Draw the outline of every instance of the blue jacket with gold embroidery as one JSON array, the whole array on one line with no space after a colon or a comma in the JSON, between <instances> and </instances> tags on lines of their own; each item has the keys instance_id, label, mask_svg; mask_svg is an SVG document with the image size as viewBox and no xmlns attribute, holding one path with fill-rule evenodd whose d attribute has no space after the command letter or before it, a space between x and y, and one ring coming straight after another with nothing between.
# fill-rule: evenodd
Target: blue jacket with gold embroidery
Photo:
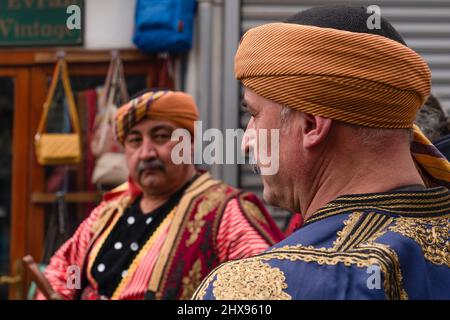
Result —
<instances>
[{"instance_id":1,"label":"blue jacket with gold embroidery","mask_svg":"<svg viewBox=\"0 0 450 320\"><path fill-rule=\"evenodd\" d=\"M450 299L450 247L449 236L450 214L450 191L443 187L415 191L403 191L372 194L342 196L331 202L317 212L298 230L288 238L262 254L246 259L225 263L214 270L202 283L194 295L194 299L382 299Z\"/></svg>"}]
</instances>

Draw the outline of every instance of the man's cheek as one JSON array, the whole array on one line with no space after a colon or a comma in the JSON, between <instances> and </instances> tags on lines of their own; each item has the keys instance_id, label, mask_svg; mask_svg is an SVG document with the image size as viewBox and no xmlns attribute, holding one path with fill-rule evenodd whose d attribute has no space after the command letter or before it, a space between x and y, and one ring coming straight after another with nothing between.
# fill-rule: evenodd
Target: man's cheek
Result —
<instances>
[{"instance_id":1,"label":"man's cheek","mask_svg":"<svg viewBox=\"0 0 450 320\"><path fill-rule=\"evenodd\" d=\"M136 173L137 165L138 165L138 161L135 159L131 158L127 158L127 164L130 174L132 175Z\"/></svg>"},{"instance_id":2,"label":"man's cheek","mask_svg":"<svg viewBox=\"0 0 450 320\"><path fill-rule=\"evenodd\" d=\"M175 147L176 143L177 142L173 143L171 142L167 144L169 145L165 145L163 150L158 150L158 156L159 158L166 166L169 165L173 164L172 157L172 149Z\"/></svg>"}]
</instances>

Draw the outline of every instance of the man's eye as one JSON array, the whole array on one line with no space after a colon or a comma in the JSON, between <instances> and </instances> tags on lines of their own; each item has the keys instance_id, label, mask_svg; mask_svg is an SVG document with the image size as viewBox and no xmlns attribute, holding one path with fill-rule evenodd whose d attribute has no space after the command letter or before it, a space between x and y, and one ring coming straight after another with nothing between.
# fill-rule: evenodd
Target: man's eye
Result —
<instances>
[{"instance_id":1,"label":"man's eye","mask_svg":"<svg viewBox=\"0 0 450 320\"><path fill-rule=\"evenodd\" d=\"M243 109L244 113L250 115L248 116L255 117L256 115L256 113L249 108L248 105L244 104L241 104L241 106Z\"/></svg>"},{"instance_id":2,"label":"man's eye","mask_svg":"<svg viewBox=\"0 0 450 320\"><path fill-rule=\"evenodd\" d=\"M165 142L169 140L170 140L171 136L172 135L166 134L154 134L152 138L155 142L160 143Z\"/></svg>"},{"instance_id":3,"label":"man's eye","mask_svg":"<svg viewBox=\"0 0 450 320\"><path fill-rule=\"evenodd\" d=\"M244 112L245 114L250 116L253 117L254 115L254 113L248 108L244 108Z\"/></svg>"},{"instance_id":4,"label":"man's eye","mask_svg":"<svg viewBox=\"0 0 450 320\"><path fill-rule=\"evenodd\" d=\"M131 137L126 140L126 143L133 146L137 145L141 142L141 138L137 137Z\"/></svg>"}]
</instances>

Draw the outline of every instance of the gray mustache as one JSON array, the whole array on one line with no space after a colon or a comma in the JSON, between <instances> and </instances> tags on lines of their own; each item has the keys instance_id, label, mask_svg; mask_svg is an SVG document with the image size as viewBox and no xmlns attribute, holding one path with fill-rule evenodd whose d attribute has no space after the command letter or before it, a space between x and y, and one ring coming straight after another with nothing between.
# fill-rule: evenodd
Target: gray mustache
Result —
<instances>
[{"instance_id":1,"label":"gray mustache","mask_svg":"<svg viewBox=\"0 0 450 320\"><path fill-rule=\"evenodd\" d=\"M155 159L153 160L145 161L141 161L139 162L137 167L137 171L139 175L145 170L159 170L164 171L165 169L164 163L160 160L159 159Z\"/></svg>"},{"instance_id":2,"label":"gray mustache","mask_svg":"<svg viewBox=\"0 0 450 320\"><path fill-rule=\"evenodd\" d=\"M255 164L252 165L252 170L254 174L261 174L261 169Z\"/></svg>"},{"instance_id":3,"label":"gray mustache","mask_svg":"<svg viewBox=\"0 0 450 320\"><path fill-rule=\"evenodd\" d=\"M257 164L256 163L255 157L254 155L253 148L251 148L248 153L250 163L251 163L252 170L254 174L261 174L261 170Z\"/></svg>"}]
</instances>

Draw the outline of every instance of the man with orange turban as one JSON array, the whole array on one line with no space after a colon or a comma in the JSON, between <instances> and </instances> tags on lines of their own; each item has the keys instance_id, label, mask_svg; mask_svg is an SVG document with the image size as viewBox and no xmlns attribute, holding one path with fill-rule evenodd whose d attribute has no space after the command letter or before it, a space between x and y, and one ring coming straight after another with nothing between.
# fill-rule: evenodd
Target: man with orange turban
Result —
<instances>
[{"instance_id":1,"label":"man with orange turban","mask_svg":"<svg viewBox=\"0 0 450 320\"><path fill-rule=\"evenodd\" d=\"M271 23L251 29L243 36L235 58L235 74L245 87L244 100L252 116L247 129L279 129L279 172L273 176L263 175L264 197L268 202L302 214L304 224L288 238L260 255L241 260L225 263L212 272L195 293L194 299L450 299L450 249L449 245L450 207L450 164L413 124L417 112L430 94L431 77L429 68L423 59L406 45L392 26L382 17L379 29L367 27L370 15L365 7L325 6L303 11L282 23ZM259 141L251 138L244 147L257 149Z\"/></svg>"},{"instance_id":2,"label":"man with orange turban","mask_svg":"<svg viewBox=\"0 0 450 320\"><path fill-rule=\"evenodd\" d=\"M261 252L282 239L282 235L258 198L252 193L244 192L212 178L207 172L198 172L192 163L175 164L172 160L172 150L178 142L171 139L173 130L185 128L194 136L194 122L200 118L193 97L181 92L163 90L144 93L119 109L116 118L116 135L119 142L123 144L130 174L129 181L106 195L104 200L81 225L75 233L56 253L51 259L45 274L51 286L62 299L189 299L202 279L221 262L250 256ZM82 279L80 288L67 287L69 270L75 266L81 270Z\"/></svg>"}]
</instances>

